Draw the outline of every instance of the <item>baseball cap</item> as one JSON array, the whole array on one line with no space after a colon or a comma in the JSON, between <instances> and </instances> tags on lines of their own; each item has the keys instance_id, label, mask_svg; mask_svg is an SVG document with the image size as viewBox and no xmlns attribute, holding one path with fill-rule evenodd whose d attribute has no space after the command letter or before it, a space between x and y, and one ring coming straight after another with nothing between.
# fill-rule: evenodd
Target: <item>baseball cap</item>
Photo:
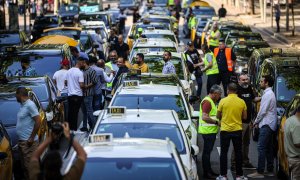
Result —
<instances>
[{"instance_id":1,"label":"baseball cap","mask_svg":"<svg viewBox=\"0 0 300 180\"><path fill-rule=\"evenodd\" d=\"M68 66L70 63L68 59L64 59L59 63L64 66Z\"/></svg>"}]
</instances>

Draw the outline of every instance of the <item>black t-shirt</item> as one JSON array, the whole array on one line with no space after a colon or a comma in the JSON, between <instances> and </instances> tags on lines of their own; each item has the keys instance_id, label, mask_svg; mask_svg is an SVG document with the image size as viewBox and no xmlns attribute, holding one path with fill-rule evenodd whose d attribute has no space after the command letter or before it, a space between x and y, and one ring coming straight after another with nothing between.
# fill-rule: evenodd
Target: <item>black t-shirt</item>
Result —
<instances>
[{"instance_id":1,"label":"black t-shirt","mask_svg":"<svg viewBox=\"0 0 300 180\"><path fill-rule=\"evenodd\" d=\"M119 57L123 57L125 59L129 58L126 56L128 56L127 52L129 51L129 46L125 43L124 43L120 46L119 42L115 47L115 51L116 50Z\"/></svg>"},{"instance_id":2,"label":"black t-shirt","mask_svg":"<svg viewBox=\"0 0 300 180\"><path fill-rule=\"evenodd\" d=\"M108 41L110 44L110 51L115 50L116 50L116 46L118 43L118 37L116 36L110 36L108 40Z\"/></svg>"},{"instance_id":3,"label":"black t-shirt","mask_svg":"<svg viewBox=\"0 0 300 180\"><path fill-rule=\"evenodd\" d=\"M194 68L193 66L194 64L198 64L200 61L199 62L200 56L199 52L195 49L192 51L187 50L185 53L187 59L186 60L188 67L188 68L190 72L191 73L195 72L195 76L201 76L202 74L200 67ZM189 58L192 60L192 64L188 59Z\"/></svg>"},{"instance_id":4,"label":"black t-shirt","mask_svg":"<svg viewBox=\"0 0 300 180\"><path fill-rule=\"evenodd\" d=\"M222 72L228 72L228 67L225 53L225 49L223 50L219 50L219 54L218 52L216 59L218 64L219 71ZM232 61L235 61L236 59L236 57L232 50L231 51L231 57Z\"/></svg>"},{"instance_id":5,"label":"black t-shirt","mask_svg":"<svg viewBox=\"0 0 300 180\"><path fill-rule=\"evenodd\" d=\"M243 123L250 123L250 122L252 118L253 104L252 105L253 100L255 97L252 87L250 85L246 88L244 88L239 85L238 86L238 96L245 101L247 108L247 121L243 121Z\"/></svg>"}]
</instances>

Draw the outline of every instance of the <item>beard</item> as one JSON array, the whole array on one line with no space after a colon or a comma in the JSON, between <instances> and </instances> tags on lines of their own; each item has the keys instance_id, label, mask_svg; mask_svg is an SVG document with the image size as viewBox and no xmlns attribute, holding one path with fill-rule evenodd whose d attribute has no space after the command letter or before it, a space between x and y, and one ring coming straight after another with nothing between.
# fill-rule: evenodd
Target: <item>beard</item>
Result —
<instances>
[{"instance_id":1,"label":"beard","mask_svg":"<svg viewBox=\"0 0 300 180\"><path fill-rule=\"evenodd\" d=\"M241 84L240 86L245 89L249 87L249 84Z\"/></svg>"}]
</instances>

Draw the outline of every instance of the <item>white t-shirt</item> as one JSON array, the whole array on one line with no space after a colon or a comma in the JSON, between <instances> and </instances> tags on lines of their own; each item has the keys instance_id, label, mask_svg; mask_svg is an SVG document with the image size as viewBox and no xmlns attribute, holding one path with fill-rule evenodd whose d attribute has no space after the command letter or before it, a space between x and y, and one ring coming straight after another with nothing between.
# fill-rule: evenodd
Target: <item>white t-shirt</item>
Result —
<instances>
[{"instance_id":1,"label":"white t-shirt","mask_svg":"<svg viewBox=\"0 0 300 180\"><path fill-rule=\"evenodd\" d=\"M70 69L69 69L66 76L67 83L68 89L68 96L75 95L79 96L83 96L83 93L81 88L80 87L80 83L82 83L84 82L84 78L83 73L79 68L75 67L74 67Z\"/></svg>"},{"instance_id":2,"label":"white t-shirt","mask_svg":"<svg viewBox=\"0 0 300 180\"><path fill-rule=\"evenodd\" d=\"M64 81L65 83L66 77L68 70L64 69L62 69L60 70L55 72L53 76L53 79L56 80L56 84L58 89L61 93L66 90L66 87Z\"/></svg>"}]
</instances>

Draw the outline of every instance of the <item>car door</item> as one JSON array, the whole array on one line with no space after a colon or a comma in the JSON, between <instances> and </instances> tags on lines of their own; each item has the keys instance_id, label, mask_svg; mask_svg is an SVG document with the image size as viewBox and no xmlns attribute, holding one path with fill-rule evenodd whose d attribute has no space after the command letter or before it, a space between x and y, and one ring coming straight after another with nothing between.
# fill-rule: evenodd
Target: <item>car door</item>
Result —
<instances>
[{"instance_id":1,"label":"car door","mask_svg":"<svg viewBox=\"0 0 300 180\"><path fill-rule=\"evenodd\" d=\"M5 129L2 123L0 121L0 179L12 179L12 167L13 163L12 157L12 153L10 141Z\"/></svg>"}]
</instances>

